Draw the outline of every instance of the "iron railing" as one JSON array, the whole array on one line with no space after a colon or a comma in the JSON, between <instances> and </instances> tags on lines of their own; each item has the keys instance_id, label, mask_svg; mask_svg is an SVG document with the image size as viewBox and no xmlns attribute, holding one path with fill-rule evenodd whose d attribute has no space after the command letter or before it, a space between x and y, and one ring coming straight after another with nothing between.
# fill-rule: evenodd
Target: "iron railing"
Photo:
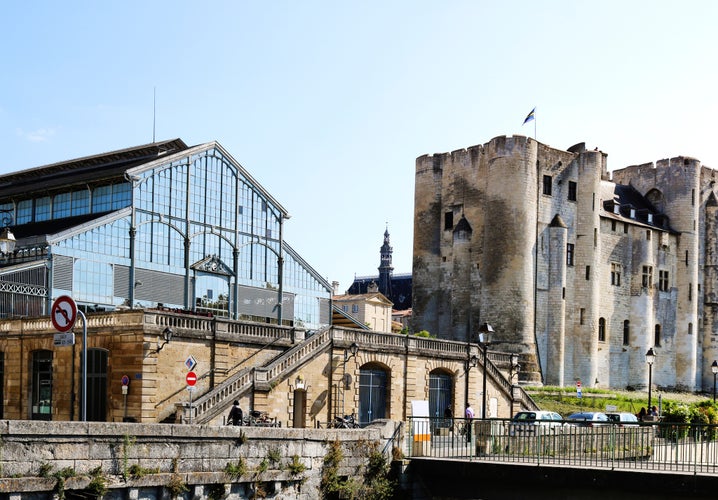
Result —
<instances>
[{"instance_id":1,"label":"iron railing","mask_svg":"<svg viewBox=\"0 0 718 500\"><path fill-rule=\"evenodd\" d=\"M652 423L641 422L634 424L604 423L588 426L562 421L518 423L508 419L455 419L414 417L409 419L405 435L404 452L407 457L428 457L546 465L556 465L613 469L635 469L718 475L718 426L702 424Z\"/></svg>"}]
</instances>

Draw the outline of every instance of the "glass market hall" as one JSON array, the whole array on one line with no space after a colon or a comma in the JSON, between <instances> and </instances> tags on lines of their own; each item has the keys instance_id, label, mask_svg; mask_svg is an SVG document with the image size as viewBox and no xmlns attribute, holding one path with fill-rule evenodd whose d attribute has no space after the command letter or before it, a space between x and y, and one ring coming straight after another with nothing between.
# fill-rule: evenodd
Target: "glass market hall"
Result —
<instances>
[{"instance_id":1,"label":"glass market hall","mask_svg":"<svg viewBox=\"0 0 718 500\"><path fill-rule=\"evenodd\" d=\"M188 311L233 319L257 321L315 329L330 323L331 286L283 240L283 225L290 215L217 141L189 147L179 138L25 170L0 176L0 318L47 315L54 298L69 294L85 312L141 307Z\"/></svg>"}]
</instances>

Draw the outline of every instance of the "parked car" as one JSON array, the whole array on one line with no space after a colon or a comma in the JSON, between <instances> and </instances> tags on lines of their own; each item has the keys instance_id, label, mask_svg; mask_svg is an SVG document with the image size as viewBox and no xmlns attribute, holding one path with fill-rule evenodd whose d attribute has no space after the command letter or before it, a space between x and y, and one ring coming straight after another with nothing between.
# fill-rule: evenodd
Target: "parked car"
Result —
<instances>
[{"instance_id":1,"label":"parked car","mask_svg":"<svg viewBox=\"0 0 718 500\"><path fill-rule=\"evenodd\" d=\"M638 425L638 418L633 413L625 412L620 412L616 413L608 413L606 414L609 420L622 426L625 425Z\"/></svg>"},{"instance_id":2,"label":"parked car","mask_svg":"<svg viewBox=\"0 0 718 500\"><path fill-rule=\"evenodd\" d=\"M527 435L541 433L556 432L560 431L564 423L564 419L560 414L550 411L521 411L516 414L511 421L509 428L509 435L514 436Z\"/></svg>"},{"instance_id":3,"label":"parked car","mask_svg":"<svg viewBox=\"0 0 718 500\"><path fill-rule=\"evenodd\" d=\"M568 416L566 420L568 423L580 426L591 427L591 426L605 424L609 422L608 416L602 412L579 412Z\"/></svg>"}]
</instances>

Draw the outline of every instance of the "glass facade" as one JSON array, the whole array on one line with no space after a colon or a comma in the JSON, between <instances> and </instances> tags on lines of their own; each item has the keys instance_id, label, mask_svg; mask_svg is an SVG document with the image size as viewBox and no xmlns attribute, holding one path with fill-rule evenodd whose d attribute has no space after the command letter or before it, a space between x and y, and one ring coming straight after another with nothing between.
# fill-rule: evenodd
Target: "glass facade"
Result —
<instances>
[{"instance_id":1,"label":"glass facade","mask_svg":"<svg viewBox=\"0 0 718 500\"><path fill-rule=\"evenodd\" d=\"M282 207L215 143L209 143L129 170L111 182L105 181L79 189L76 184L68 189L12 201L0 200L0 207L12 210L16 225L63 219L68 217L98 214L91 222L59 231L50 247L52 297L70 293L81 306L108 309L123 306L164 307L196 310L237 319L247 318L246 308L255 303L266 307L266 300L277 301L282 291L282 323L317 328L328 322L331 286L281 239L282 225L286 217ZM263 317L264 312L248 315L275 322L278 317Z\"/></svg>"}]
</instances>

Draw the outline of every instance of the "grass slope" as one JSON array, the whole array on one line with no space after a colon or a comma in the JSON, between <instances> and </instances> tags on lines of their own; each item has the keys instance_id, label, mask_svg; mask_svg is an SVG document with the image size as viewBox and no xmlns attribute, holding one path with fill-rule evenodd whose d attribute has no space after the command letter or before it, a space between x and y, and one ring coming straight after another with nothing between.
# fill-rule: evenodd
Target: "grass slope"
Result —
<instances>
[{"instance_id":1,"label":"grass slope","mask_svg":"<svg viewBox=\"0 0 718 500\"><path fill-rule=\"evenodd\" d=\"M628 412L636 414L643 407L648 407L648 396L646 392L591 389L582 389L582 398L578 398L575 388L557 387L526 387L525 389L539 406L543 410L555 411L565 417L575 412L582 411L606 412L607 405L616 407L616 412ZM662 402L669 401L688 404L712 399L712 395L657 391L652 393L651 405L659 405L659 397Z\"/></svg>"}]
</instances>

